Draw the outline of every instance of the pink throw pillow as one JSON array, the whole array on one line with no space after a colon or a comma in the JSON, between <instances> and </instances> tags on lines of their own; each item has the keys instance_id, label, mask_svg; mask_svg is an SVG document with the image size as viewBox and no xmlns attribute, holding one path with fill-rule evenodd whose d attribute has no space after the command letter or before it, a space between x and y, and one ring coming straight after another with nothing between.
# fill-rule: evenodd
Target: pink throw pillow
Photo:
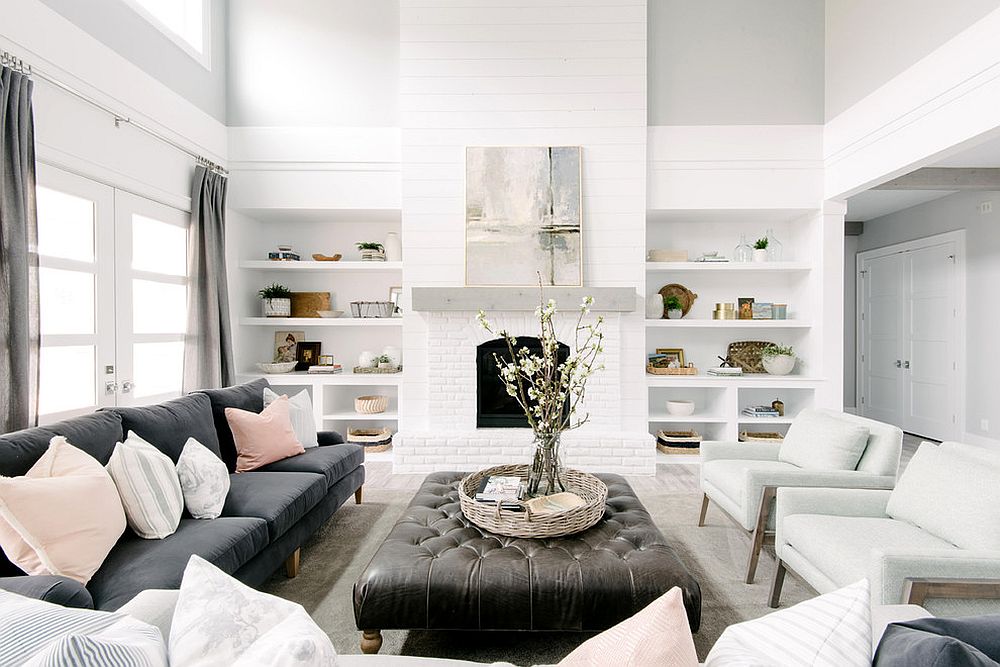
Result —
<instances>
[{"instance_id":1,"label":"pink throw pillow","mask_svg":"<svg viewBox=\"0 0 1000 667\"><path fill-rule=\"evenodd\" d=\"M289 410L289 400L287 396L282 396L274 401L259 414L235 408L225 408L225 414L233 435L238 454L236 466L237 473L253 470L282 459L304 453L305 449L295 436L290 419Z\"/></svg>"},{"instance_id":2,"label":"pink throw pillow","mask_svg":"<svg viewBox=\"0 0 1000 667\"><path fill-rule=\"evenodd\" d=\"M102 465L87 453L73 446L61 435L52 438L48 449L23 477L0 477L0 545L10 561L29 574L47 574L67 576L85 585L98 569L125 529L126 521L124 510L115 483Z\"/></svg>"},{"instance_id":3,"label":"pink throw pillow","mask_svg":"<svg viewBox=\"0 0 1000 667\"><path fill-rule=\"evenodd\" d=\"M611 664L625 666L656 665L670 665L676 667L695 667L699 664L680 588L674 587L638 613L583 643L559 663L557 667L601 667Z\"/></svg>"}]
</instances>

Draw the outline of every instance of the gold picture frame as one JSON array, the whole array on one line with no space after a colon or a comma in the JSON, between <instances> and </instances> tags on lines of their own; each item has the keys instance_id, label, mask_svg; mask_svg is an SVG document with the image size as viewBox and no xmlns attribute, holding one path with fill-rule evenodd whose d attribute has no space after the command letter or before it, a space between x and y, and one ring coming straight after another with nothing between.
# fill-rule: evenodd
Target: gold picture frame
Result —
<instances>
[{"instance_id":1,"label":"gold picture frame","mask_svg":"<svg viewBox=\"0 0 1000 667\"><path fill-rule=\"evenodd\" d=\"M658 355L665 355L668 357L675 357L678 363L678 368L682 368L686 367L685 356L683 348L656 348L655 353ZM672 362L668 360L668 364L672 367Z\"/></svg>"}]
</instances>

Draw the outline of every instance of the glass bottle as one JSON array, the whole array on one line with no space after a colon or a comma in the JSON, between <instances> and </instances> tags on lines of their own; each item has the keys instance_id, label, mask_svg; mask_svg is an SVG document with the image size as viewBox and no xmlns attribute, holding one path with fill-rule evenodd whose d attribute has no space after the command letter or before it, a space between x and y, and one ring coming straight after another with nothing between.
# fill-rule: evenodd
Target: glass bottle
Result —
<instances>
[{"instance_id":1,"label":"glass bottle","mask_svg":"<svg viewBox=\"0 0 1000 667\"><path fill-rule=\"evenodd\" d=\"M734 249L734 262L750 262L752 259L752 247L747 243L745 232L741 237L739 245Z\"/></svg>"},{"instance_id":2,"label":"glass bottle","mask_svg":"<svg viewBox=\"0 0 1000 667\"><path fill-rule=\"evenodd\" d=\"M782 261L783 249L782 243L778 240L774 234L773 228L768 228L766 235L768 242L767 250L768 260L773 262L778 261Z\"/></svg>"}]
</instances>

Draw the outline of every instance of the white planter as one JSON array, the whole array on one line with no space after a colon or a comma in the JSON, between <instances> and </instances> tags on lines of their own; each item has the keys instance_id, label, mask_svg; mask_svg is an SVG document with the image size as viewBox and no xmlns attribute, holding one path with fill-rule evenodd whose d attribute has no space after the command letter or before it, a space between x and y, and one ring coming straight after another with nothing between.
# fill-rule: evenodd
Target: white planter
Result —
<instances>
[{"instance_id":1,"label":"white planter","mask_svg":"<svg viewBox=\"0 0 1000 667\"><path fill-rule=\"evenodd\" d=\"M388 232L384 241L385 255L385 260L391 262L397 262L402 260L401 251L401 243L399 235L397 232Z\"/></svg>"},{"instance_id":2,"label":"white planter","mask_svg":"<svg viewBox=\"0 0 1000 667\"><path fill-rule=\"evenodd\" d=\"M677 399L679 400L670 400L666 401L666 407L668 414L676 416L688 416L693 414L695 410L695 403L691 400Z\"/></svg>"},{"instance_id":3,"label":"white planter","mask_svg":"<svg viewBox=\"0 0 1000 667\"><path fill-rule=\"evenodd\" d=\"M262 299L262 312L264 317L290 317L291 313L291 298L271 298L269 299Z\"/></svg>"},{"instance_id":4,"label":"white planter","mask_svg":"<svg viewBox=\"0 0 1000 667\"><path fill-rule=\"evenodd\" d=\"M767 249L756 249L756 247L753 251L752 258L753 262L766 262L768 259L768 253Z\"/></svg>"},{"instance_id":5,"label":"white planter","mask_svg":"<svg viewBox=\"0 0 1000 667\"><path fill-rule=\"evenodd\" d=\"M769 374L782 376L790 373L794 368L796 361L796 357L791 355L778 355L776 356L763 356L762 362L765 369Z\"/></svg>"},{"instance_id":6,"label":"white planter","mask_svg":"<svg viewBox=\"0 0 1000 667\"><path fill-rule=\"evenodd\" d=\"M363 249L361 252L361 261L373 261L382 262L386 261L386 257L385 252L373 249Z\"/></svg>"},{"instance_id":7,"label":"white planter","mask_svg":"<svg viewBox=\"0 0 1000 667\"><path fill-rule=\"evenodd\" d=\"M662 319L664 315L664 310L663 297L659 293L655 293L647 297L645 306L646 316L647 319Z\"/></svg>"},{"instance_id":8,"label":"white planter","mask_svg":"<svg viewBox=\"0 0 1000 667\"><path fill-rule=\"evenodd\" d=\"M667 319L681 319L683 316L683 309L672 309L667 311Z\"/></svg>"},{"instance_id":9,"label":"white planter","mask_svg":"<svg viewBox=\"0 0 1000 667\"><path fill-rule=\"evenodd\" d=\"M393 366L397 367L401 366L401 352L399 348L394 346L387 346L382 350L382 354L389 357L392 361Z\"/></svg>"}]
</instances>

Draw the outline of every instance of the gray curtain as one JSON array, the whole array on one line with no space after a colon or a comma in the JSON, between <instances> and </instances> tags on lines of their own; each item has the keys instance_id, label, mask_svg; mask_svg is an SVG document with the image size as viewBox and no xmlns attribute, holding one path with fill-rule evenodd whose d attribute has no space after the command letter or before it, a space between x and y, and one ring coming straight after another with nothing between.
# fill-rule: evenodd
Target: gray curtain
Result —
<instances>
[{"instance_id":1,"label":"gray curtain","mask_svg":"<svg viewBox=\"0 0 1000 667\"><path fill-rule=\"evenodd\" d=\"M0 72L0 349L0 433L33 426L37 423L39 334L37 229L35 178L34 132L31 100L32 84L29 77L4 66Z\"/></svg>"},{"instance_id":2,"label":"gray curtain","mask_svg":"<svg viewBox=\"0 0 1000 667\"><path fill-rule=\"evenodd\" d=\"M189 270L188 324L184 356L184 391L230 386L235 382L231 326L229 310L225 249L225 208L228 179L199 164L195 170L192 192L191 221L188 250Z\"/></svg>"}]
</instances>

